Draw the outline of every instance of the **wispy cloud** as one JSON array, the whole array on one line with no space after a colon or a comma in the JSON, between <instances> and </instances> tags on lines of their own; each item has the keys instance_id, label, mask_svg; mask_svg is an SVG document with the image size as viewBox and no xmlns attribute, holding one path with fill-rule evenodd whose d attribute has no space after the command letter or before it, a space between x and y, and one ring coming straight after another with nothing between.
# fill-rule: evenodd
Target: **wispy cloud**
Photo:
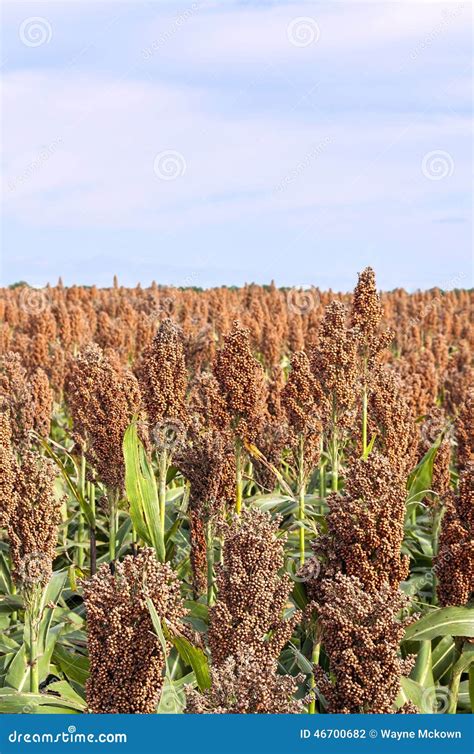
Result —
<instances>
[{"instance_id":1,"label":"wispy cloud","mask_svg":"<svg viewBox=\"0 0 474 754\"><path fill-rule=\"evenodd\" d=\"M333 274L340 277L358 247L362 258L367 248L385 268L388 286L400 282L382 249L400 244L400 256L416 256L423 268L429 255L433 284L445 273L446 262L441 260L449 237L459 248L450 263L467 267L469 250L467 214L470 185L470 45L468 4L335 3L183 3L92 4L81 6L39 2L8 9L3 86L5 121L3 137L5 221L8 244L4 264L7 280L19 276L13 259L29 234L36 231L37 247L48 270L61 272L63 233L86 233L95 246L115 243L118 230L138 233L145 253L133 259L145 278L151 277L146 255L159 233L184 268L192 268L197 248L211 248L215 258L208 263L212 281L223 267L215 262L224 247L240 255L243 265L228 265L229 274L297 283L311 282L315 240L341 259L332 265ZM42 46L27 46L21 41L20 26L28 16L46 18L52 33ZM433 154L449 155L449 171L433 177ZM243 224L247 224L255 247L238 250ZM98 275L101 254L93 256ZM166 258L161 246L154 258ZM407 275L416 284L414 268Z\"/></svg>"}]
</instances>

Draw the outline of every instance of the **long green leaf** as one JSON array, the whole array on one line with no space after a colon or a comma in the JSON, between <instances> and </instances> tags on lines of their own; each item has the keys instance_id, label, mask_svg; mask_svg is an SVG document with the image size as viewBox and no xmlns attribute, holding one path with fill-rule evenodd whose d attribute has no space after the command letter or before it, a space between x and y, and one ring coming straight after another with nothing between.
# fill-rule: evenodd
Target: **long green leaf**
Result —
<instances>
[{"instance_id":1,"label":"long green leaf","mask_svg":"<svg viewBox=\"0 0 474 754\"><path fill-rule=\"evenodd\" d=\"M407 627L404 639L420 641L425 640L430 640L440 636L455 636L474 637L474 608L462 607L446 607L433 611Z\"/></svg>"},{"instance_id":2,"label":"long green leaf","mask_svg":"<svg viewBox=\"0 0 474 754\"><path fill-rule=\"evenodd\" d=\"M406 677L400 677L400 691L396 701L397 708L401 707L405 702L411 701L421 711L426 712L427 710L423 709L425 705L424 702L424 694L426 693L422 686L414 680Z\"/></svg>"},{"instance_id":3,"label":"long green leaf","mask_svg":"<svg viewBox=\"0 0 474 754\"><path fill-rule=\"evenodd\" d=\"M78 711L83 711L85 705L83 700L77 701L50 694L35 694L23 692L19 692L13 689L4 688L0 690L0 713L9 713L30 714L38 711L42 712L49 711L49 707L54 708L63 713L68 713Z\"/></svg>"},{"instance_id":4,"label":"long green leaf","mask_svg":"<svg viewBox=\"0 0 474 754\"><path fill-rule=\"evenodd\" d=\"M410 475L408 482L408 502L418 502L422 500L426 493L432 488L433 467L434 461L444 433L441 433L426 453Z\"/></svg>"},{"instance_id":5,"label":"long green leaf","mask_svg":"<svg viewBox=\"0 0 474 754\"><path fill-rule=\"evenodd\" d=\"M77 501L86 520L90 528L95 528L95 515L92 507L83 495L78 485L74 484L67 470L65 465L57 454L53 450L47 441L42 438L41 444L47 453L54 461L58 467L65 481L68 488L72 495Z\"/></svg>"},{"instance_id":6,"label":"long green leaf","mask_svg":"<svg viewBox=\"0 0 474 754\"><path fill-rule=\"evenodd\" d=\"M434 680L432 666L431 640L423 640L420 645L416 660L415 665L410 675L411 678L425 688L434 686Z\"/></svg>"},{"instance_id":7,"label":"long green leaf","mask_svg":"<svg viewBox=\"0 0 474 754\"><path fill-rule=\"evenodd\" d=\"M49 583L43 592L39 607L41 618L39 629L38 650L38 669L40 682L48 676L51 657L57 640L64 626L62 623L51 627L56 602L59 598L66 579L66 571L54 573ZM21 691L28 687L30 674L29 655L28 647L30 642L28 627L25 626L23 642L9 666L5 681L5 685ZM54 607L49 607L50 603Z\"/></svg>"},{"instance_id":8,"label":"long green leaf","mask_svg":"<svg viewBox=\"0 0 474 754\"><path fill-rule=\"evenodd\" d=\"M202 691L211 687L211 678L209 668L208 659L203 650L197 647L193 646L189 640L182 636L171 635L170 638L179 655L184 662L193 669L199 689Z\"/></svg>"},{"instance_id":9,"label":"long green leaf","mask_svg":"<svg viewBox=\"0 0 474 754\"><path fill-rule=\"evenodd\" d=\"M134 421L125 432L123 443L123 451L125 462L125 482L127 497L130 504L130 516L136 531L141 539L154 547L159 560L164 562L166 556L164 532L161 525L158 492L155 478L152 467L146 456L143 446L138 436L137 425Z\"/></svg>"}]
</instances>

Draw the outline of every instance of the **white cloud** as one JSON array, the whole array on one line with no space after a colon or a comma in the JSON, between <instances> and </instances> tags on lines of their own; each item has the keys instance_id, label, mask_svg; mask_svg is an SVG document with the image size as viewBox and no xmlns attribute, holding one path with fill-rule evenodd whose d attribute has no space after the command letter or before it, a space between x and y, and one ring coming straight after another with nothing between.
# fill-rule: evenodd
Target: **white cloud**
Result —
<instances>
[{"instance_id":1,"label":"white cloud","mask_svg":"<svg viewBox=\"0 0 474 754\"><path fill-rule=\"evenodd\" d=\"M457 114L441 117L354 113L350 115L303 119L295 113L216 114L212 91L159 84L47 73L11 73L4 78L5 203L7 214L31 224L67 226L169 228L190 224L217 223L249 214L268 213L293 213L298 211L405 199L422 203L433 188L423 177L420 166L425 153L438 148L452 153L456 171L439 191L459 192L467 185L469 166L462 160L470 129L469 118ZM174 150L182 154L187 166L185 174L172 181L159 180L153 169L154 157L163 150Z\"/></svg>"}]
</instances>

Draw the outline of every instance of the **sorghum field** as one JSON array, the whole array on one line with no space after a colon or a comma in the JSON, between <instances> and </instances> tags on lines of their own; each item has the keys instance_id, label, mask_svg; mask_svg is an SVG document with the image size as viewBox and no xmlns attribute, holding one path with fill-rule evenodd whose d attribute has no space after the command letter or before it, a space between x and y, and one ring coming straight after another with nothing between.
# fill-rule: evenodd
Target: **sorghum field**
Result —
<instances>
[{"instance_id":1,"label":"sorghum field","mask_svg":"<svg viewBox=\"0 0 474 754\"><path fill-rule=\"evenodd\" d=\"M4 712L184 713L468 713L474 711L474 607L473 389L471 291L379 292L370 267L360 274L353 294L248 285L240 289L123 288L49 287L37 291L23 284L0 290L0 622L0 710Z\"/></svg>"}]
</instances>

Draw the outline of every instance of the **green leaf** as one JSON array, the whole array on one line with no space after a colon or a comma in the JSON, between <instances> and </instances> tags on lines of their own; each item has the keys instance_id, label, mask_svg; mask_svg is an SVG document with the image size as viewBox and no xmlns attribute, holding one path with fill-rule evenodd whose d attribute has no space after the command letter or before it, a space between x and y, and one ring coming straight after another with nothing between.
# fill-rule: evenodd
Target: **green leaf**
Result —
<instances>
[{"instance_id":1,"label":"green leaf","mask_svg":"<svg viewBox=\"0 0 474 754\"><path fill-rule=\"evenodd\" d=\"M370 454L373 449L377 434L374 434L366 448L366 449L362 457L364 459L362 460L367 460Z\"/></svg>"},{"instance_id":2,"label":"green leaf","mask_svg":"<svg viewBox=\"0 0 474 754\"><path fill-rule=\"evenodd\" d=\"M432 663L431 640L425 640L420 643L420 647L416 659L415 665L410 675L410 678L426 688L433 688L435 684L433 674Z\"/></svg>"},{"instance_id":3,"label":"green leaf","mask_svg":"<svg viewBox=\"0 0 474 754\"><path fill-rule=\"evenodd\" d=\"M56 602L58 600L65 582L67 573L63 571L54 573L48 585L43 591L39 606L39 610L41 617L39 628L38 647L38 672L40 682L45 680L49 673L49 667L55 644L64 626L61 622L52 628L51 626ZM9 666L5 681L5 685L21 691L29 687L30 670L29 661L29 630L25 625L23 642ZM49 607L50 603L54 607Z\"/></svg>"},{"instance_id":4,"label":"green leaf","mask_svg":"<svg viewBox=\"0 0 474 754\"><path fill-rule=\"evenodd\" d=\"M474 665L469 668L468 690L471 710L472 713L474 713Z\"/></svg>"},{"instance_id":5,"label":"green leaf","mask_svg":"<svg viewBox=\"0 0 474 754\"><path fill-rule=\"evenodd\" d=\"M452 675L460 675L464 672L468 671L474 663L474 646L466 643L459 657L453 667Z\"/></svg>"},{"instance_id":6,"label":"green leaf","mask_svg":"<svg viewBox=\"0 0 474 754\"><path fill-rule=\"evenodd\" d=\"M451 636L443 636L432 650L432 666L434 678L437 682L440 682L448 672L452 666L456 651L455 644Z\"/></svg>"},{"instance_id":7,"label":"green leaf","mask_svg":"<svg viewBox=\"0 0 474 754\"><path fill-rule=\"evenodd\" d=\"M193 646L189 640L182 636L170 635L170 639L178 652L179 655L184 662L193 669L199 689L202 691L211 687L211 678L209 668L208 659L203 650L197 647Z\"/></svg>"},{"instance_id":8,"label":"green leaf","mask_svg":"<svg viewBox=\"0 0 474 754\"><path fill-rule=\"evenodd\" d=\"M174 714L183 712L185 705L185 697L183 691L176 686L171 677L168 660L168 648L161 620L151 599L147 597L146 601L155 631L161 644L165 659L165 675L163 684L157 709L157 714Z\"/></svg>"},{"instance_id":9,"label":"green leaf","mask_svg":"<svg viewBox=\"0 0 474 754\"><path fill-rule=\"evenodd\" d=\"M83 495L79 485L74 483L65 465L59 456L54 452L47 440L41 439L41 445L49 456L54 460L60 471L72 496L76 499L87 522L90 528L95 528L95 515L92 507ZM70 455L65 451L68 458L70 459L77 471L76 465Z\"/></svg>"},{"instance_id":10,"label":"green leaf","mask_svg":"<svg viewBox=\"0 0 474 754\"><path fill-rule=\"evenodd\" d=\"M211 686L211 679L207 657L202 649L193 646L190 641L183 636L173 635L163 622L162 623L150 598L147 598L147 604L154 627L162 646L166 658L167 654L167 640L173 644L182 660L193 669L198 686L201 691Z\"/></svg>"},{"instance_id":11,"label":"green leaf","mask_svg":"<svg viewBox=\"0 0 474 754\"><path fill-rule=\"evenodd\" d=\"M42 712L50 711L66 713L81 711L84 709L84 703L82 699L78 702L50 694L35 694L24 692L19 692L14 689L6 688L0 689L0 713L4 713L30 714L37 711Z\"/></svg>"},{"instance_id":12,"label":"green leaf","mask_svg":"<svg viewBox=\"0 0 474 754\"><path fill-rule=\"evenodd\" d=\"M294 645L290 644L289 649L291 653L294 657L299 668L303 673L307 674L311 674L313 671L313 665Z\"/></svg>"},{"instance_id":13,"label":"green leaf","mask_svg":"<svg viewBox=\"0 0 474 754\"><path fill-rule=\"evenodd\" d=\"M306 589L304 585L301 581L295 581L292 592L292 597L296 605L300 610L304 610L308 604L309 601Z\"/></svg>"},{"instance_id":14,"label":"green leaf","mask_svg":"<svg viewBox=\"0 0 474 754\"><path fill-rule=\"evenodd\" d=\"M84 686L89 676L89 659L83 655L76 653L69 652L62 644L56 644L53 654L52 659L56 663L67 678Z\"/></svg>"},{"instance_id":15,"label":"green leaf","mask_svg":"<svg viewBox=\"0 0 474 754\"><path fill-rule=\"evenodd\" d=\"M182 690L178 690L175 685L170 679L166 677L163 684L157 709L157 714L178 714L182 713L185 707L185 696Z\"/></svg>"},{"instance_id":16,"label":"green leaf","mask_svg":"<svg viewBox=\"0 0 474 754\"><path fill-rule=\"evenodd\" d=\"M405 702L411 701L421 711L426 712L424 696L426 695L426 691L418 682L406 677L400 677L400 691L396 701L397 708L401 707Z\"/></svg>"},{"instance_id":17,"label":"green leaf","mask_svg":"<svg viewBox=\"0 0 474 754\"><path fill-rule=\"evenodd\" d=\"M408 483L408 503L420 502L432 486L433 466L435 458L444 433L441 433L409 476Z\"/></svg>"},{"instance_id":18,"label":"green leaf","mask_svg":"<svg viewBox=\"0 0 474 754\"><path fill-rule=\"evenodd\" d=\"M141 539L154 547L160 561L164 562L166 555L164 533L161 523L158 493L156 482L152 466L147 458L142 444L138 436L137 425L135 420L126 430L123 441L123 451L125 462L125 484L127 496L130 506L130 516L136 531Z\"/></svg>"},{"instance_id":19,"label":"green leaf","mask_svg":"<svg viewBox=\"0 0 474 754\"><path fill-rule=\"evenodd\" d=\"M48 685L47 690L48 692L52 691L58 693L60 698L73 703L75 707L85 709L86 705L85 701L81 698L68 682L63 680L61 681L54 682Z\"/></svg>"},{"instance_id":20,"label":"green leaf","mask_svg":"<svg viewBox=\"0 0 474 754\"><path fill-rule=\"evenodd\" d=\"M438 609L426 615L406 628L404 639L420 641L425 640L430 640L440 636L457 636L474 637L474 608L462 607L447 607Z\"/></svg>"},{"instance_id":21,"label":"green leaf","mask_svg":"<svg viewBox=\"0 0 474 754\"><path fill-rule=\"evenodd\" d=\"M10 614L20 609L22 609L23 605L22 599L16 595L8 595L0 599L0 614Z\"/></svg>"}]
</instances>

